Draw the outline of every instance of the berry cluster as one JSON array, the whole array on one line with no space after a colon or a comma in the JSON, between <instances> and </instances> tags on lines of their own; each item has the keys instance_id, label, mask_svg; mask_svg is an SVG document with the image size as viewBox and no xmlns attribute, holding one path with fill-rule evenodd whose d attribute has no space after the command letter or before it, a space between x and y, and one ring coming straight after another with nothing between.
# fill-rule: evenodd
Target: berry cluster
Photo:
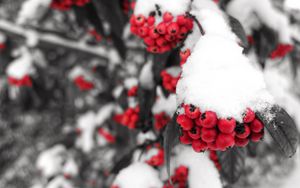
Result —
<instances>
[{"instance_id":1,"label":"berry cluster","mask_svg":"<svg viewBox=\"0 0 300 188\"><path fill-rule=\"evenodd\" d=\"M169 181L164 184L163 188L187 188L188 186L187 182L189 170L186 166L181 165L175 169L175 173L171 178L173 185L170 184Z\"/></svg>"},{"instance_id":2,"label":"berry cluster","mask_svg":"<svg viewBox=\"0 0 300 188\"><path fill-rule=\"evenodd\" d=\"M151 12L148 18L142 15L132 15L130 19L131 29L130 27L132 33L142 38L143 39L148 51L152 53L163 53L168 51L177 46L179 42L183 41L186 37L188 33L192 30L193 26L193 20L189 17L184 15L180 15L176 18L169 12L164 12L161 23L157 23L155 16L156 14L155 12Z\"/></svg>"},{"instance_id":3,"label":"berry cluster","mask_svg":"<svg viewBox=\"0 0 300 188\"><path fill-rule=\"evenodd\" d=\"M216 151L214 151L210 150L209 157L213 162L216 168L220 171L221 169L221 164L219 162L218 157Z\"/></svg>"},{"instance_id":4,"label":"berry cluster","mask_svg":"<svg viewBox=\"0 0 300 188\"><path fill-rule=\"evenodd\" d=\"M279 44L275 50L271 53L270 58L272 59L281 58L283 57L292 51L293 51L294 47L293 45L287 44Z\"/></svg>"},{"instance_id":5,"label":"berry cluster","mask_svg":"<svg viewBox=\"0 0 300 188\"><path fill-rule=\"evenodd\" d=\"M73 6L83 6L91 1L89 0L52 0L51 6L53 9L64 10L68 10Z\"/></svg>"},{"instance_id":6,"label":"berry cluster","mask_svg":"<svg viewBox=\"0 0 300 188\"><path fill-rule=\"evenodd\" d=\"M119 114L116 116L115 116L114 120L123 125L129 128L130 129L134 129L138 126L137 125L139 119L139 115L140 109L138 106L134 108L128 108L123 114Z\"/></svg>"},{"instance_id":7,"label":"berry cluster","mask_svg":"<svg viewBox=\"0 0 300 188\"><path fill-rule=\"evenodd\" d=\"M154 126L157 131L159 131L163 129L171 119L165 112L160 112L162 113L155 114L154 117L155 121Z\"/></svg>"},{"instance_id":8,"label":"berry cluster","mask_svg":"<svg viewBox=\"0 0 300 188\"><path fill-rule=\"evenodd\" d=\"M111 143L115 143L116 139L114 135L112 134L107 130L103 128L99 128L98 131L99 136L103 137L107 142L108 143L113 144Z\"/></svg>"},{"instance_id":9,"label":"berry cluster","mask_svg":"<svg viewBox=\"0 0 300 188\"><path fill-rule=\"evenodd\" d=\"M90 90L94 88L94 84L92 82L85 80L84 76L80 75L81 76L77 76L74 80L75 85L82 91L86 91Z\"/></svg>"},{"instance_id":10,"label":"berry cluster","mask_svg":"<svg viewBox=\"0 0 300 188\"><path fill-rule=\"evenodd\" d=\"M23 78L19 79L9 76L8 77L8 83L13 86L21 87L23 86L32 87L32 81L29 75L25 75Z\"/></svg>"},{"instance_id":11,"label":"berry cluster","mask_svg":"<svg viewBox=\"0 0 300 188\"><path fill-rule=\"evenodd\" d=\"M186 62L188 58L191 54L191 53L190 49L186 49L186 50L180 52L180 66L184 65Z\"/></svg>"},{"instance_id":12,"label":"berry cluster","mask_svg":"<svg viewBox=\"0 0 300 188\"><path fill-rule=\"evenodd\" d=\"M156 148L153 149L157 149L157 154L152 156L151 157L151 158L145 161L145 162L151 166L156 167L162 166L164 163L164 152L163 148L159 145L156 145Z\"/></svg>"},{"instance_id":13,"label":"berry cluster","mask_svg":"<svg viewBox=\"0 0 300 188\"><path fill-rule=\"evenodd\" d=\"M127 91L127 95L128 97L132 97L137 96L138 88L138 86L134 86L132 87Z\"/></svg>"},{"instance_id":14,"label":"berry cluster","mask_svg":"<svg viewBox=\"0 0 300 188\"><path fill-rule=\"evenodd\" d=\"M248 107L243 118L243 123L239 123L233 118L218 118L215 112L211 111L208 111L201 113L200 109L192 105L184 105L184 113L177 116L177 122L180 126L182 130L182 133L180 137L180 141L182 144L191 145L195 152L199 152L207 150L219 150L224 151L228 148L235 146L241 147L245 147L248 143L249 139L254 142L260 141L263 136L264 126L262 122L256 118L255 112Z\"/></svg>"},{"instance_id":15,"label":"berry cluster","mask_svg":"<svg viewBox=\"0 0 300 188\"><path fill-rule=\"evenodd\" d=\"M174 77L174 76L170 74L165 70L164 69L161 73L162 80L162 84L165 89L171 93L175 93L176 91L176 87L177 83L180 78L180 75Z\"/></svg>"}]
</instances>

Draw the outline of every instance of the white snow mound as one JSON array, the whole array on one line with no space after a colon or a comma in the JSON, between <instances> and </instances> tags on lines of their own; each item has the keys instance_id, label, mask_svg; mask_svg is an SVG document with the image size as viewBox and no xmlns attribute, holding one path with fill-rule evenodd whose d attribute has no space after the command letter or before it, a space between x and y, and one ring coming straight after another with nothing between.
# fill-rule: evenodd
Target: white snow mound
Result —
<instances>
[{"instance_id":1,"label":"white snow mound","mask_svg":"<svg viewBox=\"0 0 300 188\"><path fill-rule=\"evenodd\" d=\"M242 49L237 43L220 36L211 34L207 34L202 37L196 45L194 51L183 66L182 76L177 85L178 104L184 103L187 104L193 104L199 107L202 111L211 110L216 112L219 117L233 117L240 121L242 120L242 115L246 108L250 107L254 110L259 110L265 107L266 102L272 103L273 99L266 89L264 78L261 71L254 68L250 63L246 56L242 54Z\"/></svg>"},{"instance_id":2,"label":"white snow mound","mask_svg":"<svg viewBox=\"0 0 300 188\"><path fill-rule=\"evenodd\" d=\"M137 162L122 170L120 172L117 176L113 184L118 186L121 188L160 188L162 187L162 183L160 179L159 178L158 173L155 169L148 165L144 163Z\"/></svg>"}]
</instances>

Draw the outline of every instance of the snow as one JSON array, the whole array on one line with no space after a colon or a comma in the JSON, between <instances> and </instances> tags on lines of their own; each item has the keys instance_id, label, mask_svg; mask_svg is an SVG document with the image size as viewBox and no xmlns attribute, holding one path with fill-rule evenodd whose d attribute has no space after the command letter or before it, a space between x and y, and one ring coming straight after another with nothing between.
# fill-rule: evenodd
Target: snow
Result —
<instances>
[{"instance_id":1,"label":"snow","mask_svg":"<svg viewBox=\"0 0 300 188\"><path fill-rule=\"evenodd\" d=\"M17 79L22 79L24 76L33 74L34 73L33 60L32 56L27 48L23 47L19 50L21 56L18 58L12 61L8 66L6 70L7 75L13 77Z\"/></svg>"},{"instance_id":2,"label":"snow","mask_svg":"<svg viewBox=\"0 0 300 188\"><path fill-rule=\"evenodd\" d=\"M92 76L91 73L84 69L80 66L76 66L69 72L68 77L71 80L77 79L75 78L79 76L84 76L85 79L90 81L92 80Z\"/></svg>"},{"instance_id":3,"label":"snow","mask_svg":"<svg viewBox=\"0 0 300 188\"><path fill-rule=\"evenodd\" d=\"M280 42L285 43L291 43L291 32L289 26L289 21L288 17L275 8L272 4L271 0L232 0L227 7L227 12L232 16L239 20L245 28L246 32L249 34L253 26L257 26L257 22L261 22L278 32L279 36ZM259 17L254 20L256 15Z\"/></svg>"},{"instance_id":4,"label":"snow","mask_svg":"<svg viewBox=\"0 0 300 188\"><path fill-rule=\"evenodd\" d=\"M64 155L66 151L66 148L62 145L56 145L46 150L40 153L40 154L38 157L36 165L38 170L39 169L42 172L43 176L47 177L47 178L58 174L60 173L62 168L62 164L64 160Z\"/></svg>"},{"instance_id":5,"label":"snow","mask_svg":"<svg viewBox=\"0 0 300 188\"><path fill-rule=\"evenodd\" d=\"M160 11L161 9L162 13L167 12L169 12L173 14L173 16L175 16L183 14L188 10L190 2L189 0L145 0L137 0L136 3L135 7L134 14L137 15L141 14L147 17L149 16L150 12L154 11L156 10L155 6L156 4L160 6Z\"/></svg>"},{"instance_id":6,"label":"snow","mask_svg":"<svg viewBox=\"0 0 300 188\"><path fill-rule=\"evenodd\" d=\"M79 169L79 168L76 162L73 158L69 158L69 160L68 158L64 165L62 171L64 174L69 175L72 177L74 177L78 175Z\"/></svg>"},{"instance_id":7,"label":"snow","mask_svg":"<svg viewBox=\"0 0 300 188\"><path fill-rule=\"evenodd\" d=\"M176 158L175 162L177 167L178 166L183 165L188 167L189 169L188 182L189 187L192 188L221 188L223 187L221 183L220 176L218 171L215 167L213 163L208 157L207 155L194 152L191 148L192 147L181 147L183 146L176 148L178 149Z\"/></svg>"},{"instance_id":8,"label":"snow","mask_svg":"<svg viewBox=\"0 0 300 188\"><path fill-rule=\"evenodd\" d=\"M158 173L155 169L148 165L144 163L136 162L127 167L120 171L115 180L113 184L118 186L121 188L160 188L162 187L162 183L160 179L159 178Z\"/></svg>"},{"instance_id":9,"label":"snow","mask_svg":"<svg viewBox=\"0 0 300 188\"><path fill-rule=\"evenodd\" d=\"M175 94L171 94L167 97L164 96L161 88L159 86L157 89L157 95L158 97L154 104L152 108L152 112L153 114L157 114L161 112L165 112L170 116L172 117L177 108L176 103L176 96Z\"/></svg>"},{"instance_id":10,"label":"snow","mask_svg":"<svg viewBox=\"0 0 300 188\"><path fill-rule=\"evenodd\" d=\"M147 141L152 141L156 140L156 136L155 135L152 131L149 131L145 133L141 132L137 135L136 140L137 138L137 144L139 145L143 144Z\"/></svg>"},{"instance_id":11,"label":"snow","mask_svg":"<svg viewBox=\"0 0 300 188\"><path fill-rule=\"evenodd\" d=\"M17 22L19 24L23 24L29 21L36 19L37 15L41 14L41 11L45 11L46 7L47 9L52 1L53 0L28 0L23 3L18 15Z\"/></svg>"},{"instance_id":12,"label":"snow","mask_svg":"<svg viewBox=\"0 0 300 188\"><path fill-rule=\"evenodd\" d=\"M77 122L77 129L78 127L81 131L81 133L76 140L76 147L80 148L83 152L88 153L94 148L95 142L93 136L94 132L96 128L96 122L95 124L96 114L92 111L90 111L80 116Z\"/></svg>"},{"instance_id":13,"label":"snow","mask_svg":"<svg viewBox=\"0 0 300 188\"><path fill-rule=\"evenodd\" d=\"M154 87L154 77L152 73L153 62L151 61L149 62L147 62L143 67L140 73L139 80L141 86L146 89L150 89Z\"/></svg>"},{"instance_id":14,"label":"snow","mask_svg":"<svg viewBox=\"0 0 300 188\"><path fill-rule=\"evenodd\" d=\"M285 0L284 3L284 7L288 9L296 10L300 11L300 1L298 0Z\"/></svg>"},{"instance_id":15,"label":"snow","mask_svg":"<svg viewBox=\"0 0 300 188\"><path fill-rule=\"evenodd\" d=\"M5 43L6 39L6 36L2 33L0 31L0 44L1 44Z\"/></svg>"},{"instance_id":16,"label":"snow","mask_svg":"<svg viewBox=\"0 0 300 188\"><path fill-rule=\"evenodd\" d=\"M195 47L195 51L191 55L183 66L182 76L177 85L178 105L182 103L189 104L193 104L199 107L202 111L211 110L216 112L219 117L232 117L240 121L242 120L242 115L246 108L250 107L254 110L260 110L264 108L266 102L271 103L273 102L272 98L266 89L264 78L261 72L253 67L248 60L242 53L243 49L234 42L223 37L207 33L207 34L200 39Z\"/></svg>"},{"instance_id":17,"label":"snow","mask_svg":"<svg viewBox=\"0 0 300 188\"><path fill-rule=\"evenodd\" d=\"M111 103L109 103L105 105L100 109L99 110L96 115L95 122L96 124L101 126L104 122L110 118L116 107L115 104Z\"/></svg>"},{"instance_id":18,"label":"snow","mask_svg":"<svg viewBox=\"0 0 300 188\"><path fill-rule=\"evenodd\" d=\"M129 77L131 78L126 78L124 82L124 85L126 89L131 89L133 87L138 85L138 80L134 77Z\"/></svg>"},{"instance_id":19,"label":"snow","mask_svg":"<svg viewBox=\"0 0 300 188\"><path fill-rule=\"evenodd\" d=\"M229 40L237 41L238 40L234 33L231 32L231 29L227 23L226 18L226 17L222 11L217 7L216 3L210 0L194 0L192 4L192 9L191 14L195 16L201 25L205 32L205 33L210 34L218 35L226 38ZM188 35L187 40L186 38L184 49L189 49L193 52L194 47L198 41L201 35L200 31L197 25L198 24L194 24L194 29L192 34Z\"/></svg>"},{"instance_id":20,"label":"snow","mask_svg":"<svg viewBox=\"0 0 300 188\"><path fill-rule=\"evenodd\" d=\"M151 157L155 156L159 153L159 149L157 148L152 148L143 152L141 151L143 150L136 150L134 153L133 158L133 162L146 162L146 161L151 159Z\"/></svg>"}]
</instances>

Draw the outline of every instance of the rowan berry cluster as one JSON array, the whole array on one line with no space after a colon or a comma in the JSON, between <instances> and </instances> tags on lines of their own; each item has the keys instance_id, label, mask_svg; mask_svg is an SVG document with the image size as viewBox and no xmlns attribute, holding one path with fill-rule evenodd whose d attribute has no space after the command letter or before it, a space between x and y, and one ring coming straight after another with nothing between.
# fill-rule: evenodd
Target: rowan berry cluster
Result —
<instances>
[{"instance_id":1,"label":"rowan berry cluster","mask_svg":"<svg viewBox=\"0 0 300 188\"><path fill-rule=\"evenodd\" d=\"M248 144L250 140L253 142L257 142L261 140L263 136L264 132L264 126L262 122L258 119L253 111L249 107L245 112L242 123L238 122L233 118L218 118L216 113L212 111L201 112L200 109L192 105L184 105L184 113L177 116L177 121L182 131L182 133L180 137L180 141L182 144L191 145L195 152L201 152L207 150L219 150L224 151L228 148L235 146L244 147Z\"/></svg>"}]
</instances>

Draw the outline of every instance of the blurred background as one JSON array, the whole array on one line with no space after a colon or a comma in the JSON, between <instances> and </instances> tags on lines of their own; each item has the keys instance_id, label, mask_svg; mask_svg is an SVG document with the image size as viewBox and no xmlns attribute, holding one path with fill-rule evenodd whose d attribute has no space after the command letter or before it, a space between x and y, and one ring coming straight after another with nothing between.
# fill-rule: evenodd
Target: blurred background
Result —
<instances>
[{"instance_id":1,"label":"blurred background","mask_svg":"<svg viewBox=\"0 0 300 188\"><path fill-rule=\"evenodd\" d=\"M144 141L150 135L140 135L137 130L132 130L120 125L118 118L132 102L133 98L152 108L152 117L145 116L152 129L156 136L161 135L160 130L169 120L176 107L174 91L164 85L159 73L165 68L158 65L149 65L153 61L159 61L146 51L142 41L130 33L129 20L134 4L133 0L81 0L62 3L64 0L0 0L0 188L7 188L70 188L74 187L89 188L110 187L116 174L134 158L132 150L143 137ZM260 67L264 73L268 88L275 97L277 102L287 110L300 129L300 0L270 0L274 9L288 20L287 25L283 24L271 15L263 15L258 5L247 18L235 11L240 8L238 3L246 0L216 1L225 12L237 18L245 28L248 42L247 54L256 67ZM279 159L275 150L267 145L263 145L256 149L255 158L248 158L246 171L236 187L274 187L295 188L300 187L300 176L299 155L290 160ZM287 27L290 33L292 49L277 58L271 58L270 54L281 44L280 37ZM154 78L159 91L156 93L137 90L139 80L148 81L149 75ZM149 102L155 97L163 100ZM177 64L170 63L169 68Z\"/></svg>"}]
</instances>

